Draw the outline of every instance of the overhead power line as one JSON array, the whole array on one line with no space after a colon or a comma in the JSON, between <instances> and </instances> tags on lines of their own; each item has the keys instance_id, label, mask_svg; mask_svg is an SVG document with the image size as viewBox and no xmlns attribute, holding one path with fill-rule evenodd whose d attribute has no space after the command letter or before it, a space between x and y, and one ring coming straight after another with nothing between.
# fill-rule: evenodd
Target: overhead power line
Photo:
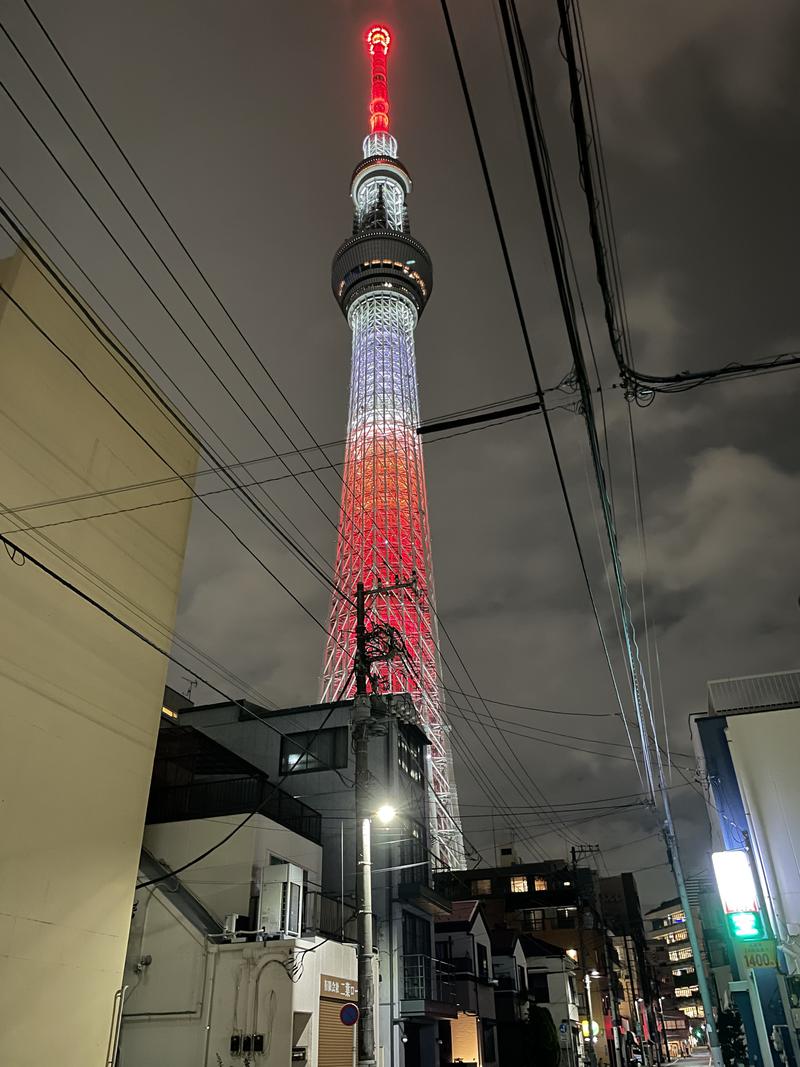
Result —
<instances>
[{"instance_id":1,"label":"overhead power line","mask_svg":"<svg viewBox=\"0 0 800 1067\"><path fill-rule=\"evenodd\" d=\"M442 11L475 144L487 193L525 349L533 376L538 398L543 401L541 384L519 292L491 179L481 137L448 7L447 0L440 0ZM555 466L560 489L593 615L621 716L625 719L624 708L588 573L587 566L550 419L547 410L543 405L543 416L550 449ZM642 784L641 772L633 745L631 749Z\"/></svg>"},{"instance_id":2,"label":"overhead power line","mask_svg":"<svg viewBox=\"0 0 800 1067\"><path fill-rule=\"evenodd\" d=\"M570 112L574 126L580 166L580 183L585 195L598 282L601 290L609 338L628 399L646 399L656 392L679 392L712 382L792 368L800 365L800 352L786 352L755 362L732 361L721 367L696 371L686 370L666 375L642 373L634 367L626 350L627 333L614 292L615 287L621 292L621 273L618 262L614 260L613 237L613 218L608 190L604 183L605 165L579 4L579 0L557 0L562 51L568 70L571 100ZM603 222L605 218L608 243L612 245L612 270L609 270L609 257ZM583 65L582 70L576 52L575 37L579 44ZM588 103L588 123L583 101L585 95Z\"/></svg>"}]
</instances>

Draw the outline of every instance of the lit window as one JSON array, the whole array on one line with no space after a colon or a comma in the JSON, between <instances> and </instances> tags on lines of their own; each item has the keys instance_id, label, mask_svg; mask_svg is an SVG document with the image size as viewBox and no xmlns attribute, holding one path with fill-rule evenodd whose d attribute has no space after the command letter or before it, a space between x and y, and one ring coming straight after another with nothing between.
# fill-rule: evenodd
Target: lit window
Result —
<instances>
[{"instance_id":1,"label":"lit window","mask_svg":"<svg viewBox=\"0 0 800 1067\"><path fill-rule=\"evenodd\" d=\"M401 724L398 739L398 762L401 770L415 782L421 782L423 778L423 745L414 732L408 728L405 724Z\"/></svg>"},{"instance_id":2,"label":"lit window","mask_svg":"<svg viewBox=\"0 0 800 1067\"><path fill-rule=\"evenodd\" d=\"M675 932L671 932L666 935L665 940L667 944L672 944L687 940L688 938L688 932L685 928Z\"/></svg>"},{"instance_id":3,"label":"lit window","mask_svg":"<svg viewBox=\"0 0 800 1067\"><path fill-rule=\"evenodd\" d=\"M669 951L669 958L671 962L677 962L681 960L687 959L692 957L692 950L689 946L684 948L676 949Z\"/></svg>"},{"instance_id":4,"label":"lit window","mask_svg":"<svg viewBox=\"0 0 800 1067\"><path fill-rule=\"evenodd\" d=\"M689 1004L682 1006L680 1010L688 1017L693 1018L700 1018L704 1017L704 1011L701 1005L693 1004Z\"/></svg>"},{"instance_id":5,"label":"lit window","mask_svg":"<svg viewBox=\"0 0 800 1067\"><path fill-rule=\"evenodd\" d=\"M471 881L471 892L473 896L486 896L491 895L491 879L480 879Z\"/></svg>"},{"instance_id":6,"label":"lit window","mask_svg":"<svg viewBox=\"0 0 800 1067\"><path fill-rule=\"evenodd\" d=\"M537 876L534 880L534 891L546 891L548 887L546 879Z\"/></svg>"},{"instance_id":7,"label":"lit window","mask_svg":"<svg viewBox=\"0 0 800 1067\"><path fill-rule=\"evenodd\" d=\"M348 730L346 725L322 730L290 734L284 737L281 744L281 774L317 771L346 767L348 760Z\"/></svg>"},{"instance_id":8,"label":"lit window","mask_svg":"<svg viewBox=\"0 0 800 1067\"><path fill-rule=\"evenodd\" d=\"M526 876L522 875L523 876L513 876L510 880L510 891L513 893L528 893L528 880Z\"/></svg>"},{"instance_id":9,"label":"lit window","mask_svg":"<svg viewBox=\"0 0 800 1067\"><path fill-rule=\"evenodd\" d=\"M179 717L177 712L165 706L162 706L162 714L163 714L173 719L178 719Z\"/></svg>"}]
</instances>

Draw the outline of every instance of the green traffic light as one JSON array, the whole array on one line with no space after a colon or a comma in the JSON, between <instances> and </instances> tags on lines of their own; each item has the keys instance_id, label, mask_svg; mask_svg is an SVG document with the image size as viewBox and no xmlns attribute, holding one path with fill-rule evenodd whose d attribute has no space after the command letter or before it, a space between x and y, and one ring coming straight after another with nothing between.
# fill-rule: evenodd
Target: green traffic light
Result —
<instances>
[{"instance_id":1,"label":"green traffic light","mask_svg":"<svg viewBox=\"0 0 800 1067\"><path fill-rule=\"evenodd\" d=\"M765 932L763 922L759 912L738 912L727 915L732 934L735 938L743 940L756 940L765 938Z\"/></svg>"}]
</instances>

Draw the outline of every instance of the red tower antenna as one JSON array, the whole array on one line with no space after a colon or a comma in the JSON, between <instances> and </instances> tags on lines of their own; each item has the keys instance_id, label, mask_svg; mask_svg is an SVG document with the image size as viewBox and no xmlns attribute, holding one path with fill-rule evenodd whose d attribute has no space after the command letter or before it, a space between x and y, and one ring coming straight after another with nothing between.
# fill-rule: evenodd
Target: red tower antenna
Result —
<instances>
[{"instance_id":1,"label":"red tower antenna","mask_svg":"<svg viewBox=\"0 0 800 1067\"><path fill-rule=\"evenodd\" d=\"M389 132L389 112L387 70L387 59L391 38L389 30L385 26L375 25L367 32L366 39L371 61L370 133Z\"/></svg>"}]
</instances>

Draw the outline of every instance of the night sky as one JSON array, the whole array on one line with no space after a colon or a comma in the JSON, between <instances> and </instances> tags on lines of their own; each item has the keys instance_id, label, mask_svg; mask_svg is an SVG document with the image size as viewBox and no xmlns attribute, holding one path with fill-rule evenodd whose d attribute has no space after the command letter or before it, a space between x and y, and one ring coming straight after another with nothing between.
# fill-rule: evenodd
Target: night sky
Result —
<instances>
[{"instance_id":1,"label":"night sky","mask_svg":"<svg viewBox=\"0 0 800 1067\"><path fill-rule=\"evenodd\" d=\"M416 184L410 202L412 230L434 257L435 290L416 334L420 394L424 418L532 391L532 384L438 2L291 2L141 0L136 4L31 0L78 76L253 346L320 442L341 442L347 410L349 330L329 290L329 260L352 226L347 186L367 128L368 69L361 35L372 20L387 20L395 35L389 68L393 131ZM637 2L584 0L583 12L612 195L634 353L640 369L655 372L710 367L800 348L797 308L797 220L800 12L791 0ZM521 759L550 799L561 804L632 794L639 788L577 560L541 418L534 417L425 445L438 609L483 696L572 714L556 715L493 707ZM634 415L647 534L651 660L657 635L670 744L689 779L695 775L686 717L705 708L707 679L797 667L800 371L791 371L661 397ZM222 336L257 395L250 391L157 263L8 46L0 39L3 80L277 451L293 448L266 413L269 408L299 446L310 441L213 301L80 98L19 0L1 0L2 19L132 210ZM203 509L194 507L177 630L278 705L317 699L324 635ZM211 378L3 97L3 166L239 458L262 457L271 450ZM555 386L569 369L569 358L517 111L491 2L452 0L453 15L544 383ZM639 586L642 567L634 523L627 413L599 310L553 3L519 3L604 388L615 499L626 572L643 650ZM673 895L653 815L636 808L575 827L582 840L603 845L608 871L637 870L645 905ZM585 433L580 417L561 409L552 414L559 448L620 686L624 677L587 481ZM327 616L328 594L229 493L213 503L319 620ZM327 561L334 559L336 506L307 475L327 521L290 478L265 487ZM709 839L700 797L675 771L672 796L690 875L701 869ZM1 176L2 195L120 336L141 352L113 313L73 271ZM457 757L456 770L467 835L492 861L490 819L476 816L485 797ZM485 767L513 807L530 804L488 759ZM454 710L454 734L473 750L485 745ZM536 841L550 856L564 856L564 842L552 833ZM285 473L275 460L250 468L253 479ZM243 689L216 674L215 681L234 697ZM538 836L547 830L528 814L521 819ZM323 477L336 498L340 482L330 471ZM181 671L172 670L169 681L185 690ZM200 686L194 699L216 698Z\"/></svg>"}]
</instances>

